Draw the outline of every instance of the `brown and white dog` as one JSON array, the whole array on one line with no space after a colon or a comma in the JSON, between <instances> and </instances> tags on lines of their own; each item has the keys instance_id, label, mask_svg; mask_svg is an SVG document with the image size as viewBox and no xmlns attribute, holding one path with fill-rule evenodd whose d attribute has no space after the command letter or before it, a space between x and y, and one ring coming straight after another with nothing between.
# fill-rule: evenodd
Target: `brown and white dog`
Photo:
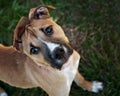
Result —
<instances>
[{"instance_id":1,"label":"brown and white dog","mask_svg":"<svg viewBox=\"0 0 120 96\"><path fill-rule=\"evenodd\" d=\"M85 80L83 76L78 72L78 68L80 57L80 56L70 45L68 39L65 35L64 32L60 26L53 21L49 14L48 9L55 9L54 7L48 6L40 6L38 7L30 9L29 18L22 17L18 23L15 29L14 34L14 39L13 46L7 47L0 45L0 80L5 82L13 86L24 88L40 87L44 90L50 95L48 96L69 96L69 94L72 82L74 81L82 88L96 93L100 91L103 87L101 82L92 81L94 82L92 82Z\"/></svg>"}]
</instances>

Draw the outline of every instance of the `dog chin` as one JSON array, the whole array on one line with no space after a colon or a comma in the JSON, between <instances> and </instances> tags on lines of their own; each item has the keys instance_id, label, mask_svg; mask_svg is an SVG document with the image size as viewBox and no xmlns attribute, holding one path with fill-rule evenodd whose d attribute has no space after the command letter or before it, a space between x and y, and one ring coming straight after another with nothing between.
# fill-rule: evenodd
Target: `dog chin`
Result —
<instances>
[{"instance_id":1,"label":"dog chin","mask_svg":"<svg viewBox=\"0 0 120 96\"><path fill-rule=\"evenodd\" d=\"M64 63L61 69L62 70L63 70L69 67L72 62L73 64L72 58L73 60L73 56L71 55L67 61L68 62Z\"/></svg>"}]
</instances>

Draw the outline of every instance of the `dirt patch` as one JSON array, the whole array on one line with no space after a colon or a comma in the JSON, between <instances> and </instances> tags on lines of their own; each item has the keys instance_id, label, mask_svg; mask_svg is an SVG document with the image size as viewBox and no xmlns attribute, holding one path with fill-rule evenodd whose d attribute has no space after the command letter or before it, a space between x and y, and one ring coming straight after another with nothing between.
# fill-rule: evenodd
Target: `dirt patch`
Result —
<instances>
[{"instance_id":1,"label":"dirt patch","mask_svg":"<svg viewBox=\"0 0 120 96\"><path fill-rule=\"evenodd\" d=\"M74 49L78 51L79 53L81 51L82 47L81 46L86 39L87 34L80 31L79 32L79 28L77 26L69 24L70 25L64 25L62 26L65 32L65 33L67 36L70 42L70 43Z\"/></svg>"}]
</instances>

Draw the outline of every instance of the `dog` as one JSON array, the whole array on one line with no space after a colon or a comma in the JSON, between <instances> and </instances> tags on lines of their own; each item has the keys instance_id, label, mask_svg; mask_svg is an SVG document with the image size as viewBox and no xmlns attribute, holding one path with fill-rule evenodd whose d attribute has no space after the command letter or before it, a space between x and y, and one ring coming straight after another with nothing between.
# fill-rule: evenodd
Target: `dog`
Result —
<instances>
[{"instance_id":1,"label":"dog","mask_svg":"<svg viewBox=\"0 0 120 96\"><path fill-rule=\"evenodd\" d=\"M59 25L54 22L50 15L48 11L49 9L53 10L56 8L52 6L38 6L40 7L33 8L30 10L28 18L26 17L22 17L19 21L14 31L14 35L13 46L5 46L1 44L0 47L0 80L9 84L9 85L21 88L27 88L40 87L44 90L46 91L49 96L69 96L70 91L72 82L75 81L77 85L81 87L86 90L97 93L98 92L103 89L103 87L102 82L93 81L93 82L84 79L84 77L78 72L78 68L80 57L79 53L71 47L70 43L63 30Z\"/></svg>"}]
</instances>

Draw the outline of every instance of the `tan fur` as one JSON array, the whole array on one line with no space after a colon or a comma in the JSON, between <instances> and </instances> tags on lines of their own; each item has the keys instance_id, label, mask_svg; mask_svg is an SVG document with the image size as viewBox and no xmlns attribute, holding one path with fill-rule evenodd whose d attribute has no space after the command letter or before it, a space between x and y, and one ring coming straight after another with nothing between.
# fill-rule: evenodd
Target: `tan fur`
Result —
<instances>
[{"instance_id":1,"label":"tan fur","mask_svg":"<svg viewBox=\"0 0 120 96\"><path fill-rule=\"evenodd\" d=\"M45 68L39 66L34 62L29 57L13 48L11 45L11 47L7 47L3 46L0 45L0 78L3 81L13 86L19 87L22 88L42 87L48 94L51 94L51 96L63 96L61 95L57 95L59 92L59 94L62 93L63 90L67 89L66 83L67 81L65 75L64 77L64 73L59 70L57 70L53 68L50 69L52 70L45 70ZM77 54L74 50L74 55L77 56L78 56L77 58L75 57L73 58L75 59L73 60L78 59L79 56L78 53ZM71 66L73 66L72 64ZM52 89L51 87L52 85ZM67 96L66 94L65 96Z\"/></svg>"},{"instance_id":2,"label":"tan fur","mask_svg":"<svg viewBox=\"0 0 120 96\"><path fill-rule=\"evenodd\" d=\"M74 79L75 77L75 82L80 86L85 89L92 91L92 83L88 81L86 81L83 77L77 70L79 62L80 56L74 49L73 52L68 61L70 63L69 64L65 69L59 70L50 66L49 62L46 61L42 53L40 53L37 55L30 55L29 51L30 49L29 43L30 44L31 43L42 48L43 47L41 39L47 42L52 42L56 40L60 41L58 42L63 42L67 45L69 45L69 42L63 31L61 27L54 22L51 18L45 18L41 19L41 18L36 20L33 16L33 12L36 10L32 10L32 13L30 10L29 18L32 18L29 24L25 23L24 27L22 23L24 19L22 18L19 22L15 30L14 35L14 40L19 36L19 40L23 41L21 42L23 43L15 42L18 40L14 41L15 45L14 46L6 47L2 45L0 45L0 80L1 80L11 85L12 86L20 87L21 88L25 88L40 87L46 91L49 95L50 96L69 96L69 93L72 82ZM54 30L54 34L52 36L48 37L43 34L39 29L50 25L52 25ZM21 28L20 30L18 29L22 27L27 28L21 31ZM23 32L22 35L18 35L22 33L19 32ZM18 49L16 49L16 45L17 47ZM17 35L16 33L17 31Z\"/></svg>"}]
</instances>

